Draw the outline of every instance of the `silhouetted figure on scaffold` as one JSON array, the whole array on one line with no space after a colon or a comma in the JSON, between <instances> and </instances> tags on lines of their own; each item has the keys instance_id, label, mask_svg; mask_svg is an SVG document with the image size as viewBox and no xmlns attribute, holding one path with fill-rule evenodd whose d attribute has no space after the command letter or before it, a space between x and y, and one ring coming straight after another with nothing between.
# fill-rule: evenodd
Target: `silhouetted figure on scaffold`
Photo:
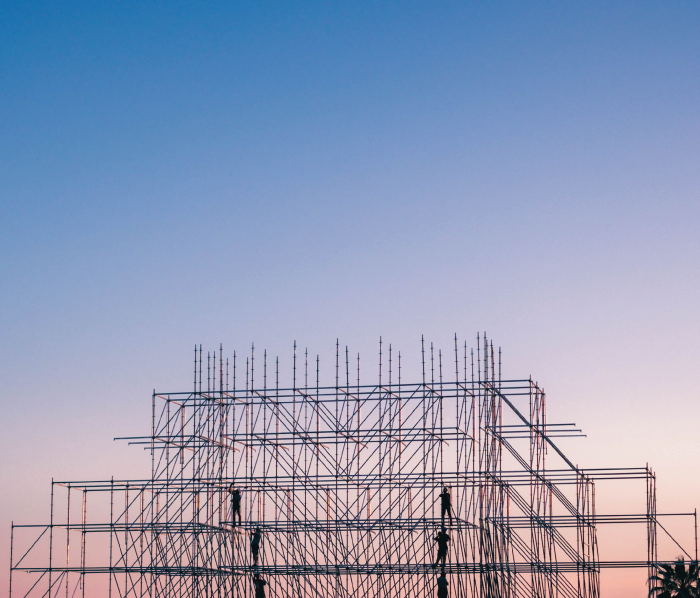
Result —
<instances>
[{"instance_id":1,"label":"silhouetted figure on scaffold","mask_svg":"<svg viewBox=\"0 0 700 598\"><path fill-rule=\"evenodd\" d=\"M442 525L444 526L446 512L449 516L450 522L452 525L452 519L451 496L449 487L445 486L442 492L439 496L441 500L441 515Z\"/></svg>"},{"instance_id":2,"label":"silhouetted figure on scaffold","mask_svg":"<svg viewBox=\"0 0 700 598\"><path fill-rule=\"evenodd\" d=\"M444 568L437 580L437 598L448 598L448 586L449 584L446 578Z\"/></svg>"},{"instance_id":3,"label":"silhouetted figure on scaffold","mask_svg":"<svg viewBox=\"0 0 700 598\"><path fill-rule=\"evenodd\" d=\"M235 527L236 523L236 514L238 517L238 521L240 525L241 521L241 492L237 489L232 486L228 489L231 494L232 512L233 527Z\"/></svg>"},{"instance_id":4,"label":"silhouetted figure on scaffold","mask_svg":"<svg viewBox=\"0 0 700 598\"><path fill-rule=\"evenodd\" d=\"M438 545L438 549L437 558L433 568L437 567L437 566L441 561L444 567L448 550L448 546L450 541L450 536L446 532L446 528L443 526L441 531L437 535L434 540Z\"/></svg>"},{"instance_id":5,"label":"silhouetted figure on scaffold","mask_svg":"<svg viewBox=\"0 0 700 598\"><path fill-rule=\"evenodd\" d=\"M261 538L261 532L260 528L256 528L254 533L251 536L251 550L253 559L253 563L256 567L258 564L259 553Z\"/></svg>"},{"instance_id":6,"label":"silhouetted figure on scaffold","mask_svg":"<svg viewBox=\"0 0 700 598\"><path fill-rule=\"evenodd\" d=\"M256 573L254 576L253 580L255 592L255 598L265 598L265 589L264 589L267 584L268 583L264 580Z\"/></svg>"}]
</instances>

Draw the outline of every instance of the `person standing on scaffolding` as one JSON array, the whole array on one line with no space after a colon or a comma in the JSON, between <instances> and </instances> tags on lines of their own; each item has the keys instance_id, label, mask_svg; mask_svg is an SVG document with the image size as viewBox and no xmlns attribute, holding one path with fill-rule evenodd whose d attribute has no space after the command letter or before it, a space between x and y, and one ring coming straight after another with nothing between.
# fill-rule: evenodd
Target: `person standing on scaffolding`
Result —
<instances>
[{"instance_id":1,"label":"person standing on scaffolding","mask_svg":"<svg viewBox=\"0 0 700 598\"><path fill-rule=\"evenodd\" d=\"M232 485L229 489L229 492L231 493L232 511L232 515L233 525L235 528L236 522L236 515L238 515L238 519L239 525L241 522L241 495L239 490Z\"/></svg>"},{"instance_id":2,"label":"person standing on scaffolding","mask_svg":"<svg viewBox=\"0 0 700 598\"><path fill-rule=\"evenodd\" d=\"M255 598L265 598L265 585L267 585L266 581L262 579L257 572L254 576L253 580L255 591Z\"/></svg>"},{"instance_id":3,"label":"person standing on scaffolding","mask_svg":"<svg viewBox=\"0 0 700 598\"><path fill-rule=\"evenodd\" d=\"M437 580L437 598L448 598L448 586L449 584L446 578L445 570L443 568L441 574Z\"/></svg>"},{"instance_id":4,"label":"person standing on scaffolding","mask_svg":"<svg viewBox=\"0 0 700 598\"><path fill-rule=\"evenodd\" d=\"M446 512L449 516L450 522L452 525L452 519L451 496L449 487L445 486L442 492L439 496L441 500L441 515L442 525L444 526Z\"/></svg>"},{"instance_id":5,"label":"person standing on scaffolding","mask_svg":"<svg viewBox=\"0 0 700 598\"><path fill-rule=\"evenodd\" d=\"M442 561L443 568L445 566L448 549L448 547L450 540L450 536L446 532L446 528L443 526L441 531L437 535L434 540L438 545L438 551L436 561L432 568L436 568L438 564Z\"/></svg>"},{"instance_id":6,"label":"person standing on scaffolding","mask_svg":"<svg viewBox=\"0 0 700 598\"><path fill-rule=\"evenodd\" d=\"M253 563L256 567L258 564L259 553L261 538L261 532L260 528L256 528L254 533L251 536L251 550L253 559Z\"/></svg>"}]
</instances>

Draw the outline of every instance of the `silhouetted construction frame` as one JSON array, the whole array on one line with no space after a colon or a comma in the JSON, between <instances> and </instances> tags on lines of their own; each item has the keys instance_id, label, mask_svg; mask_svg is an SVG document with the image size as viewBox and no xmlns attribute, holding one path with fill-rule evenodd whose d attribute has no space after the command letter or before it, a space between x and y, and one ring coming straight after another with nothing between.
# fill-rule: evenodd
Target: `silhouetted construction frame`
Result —
<instances>
[{"instance_id":1,"label":"silhouetted construction frame","mask_svg":"<svg viewBox=\"0 0 700 598\"><path fill-rule=\"evenodd\" d=\"M401 356L380 345L378 377L371 385L361 383L360 359L336 345L335 385L319 387L319 362L294 351L291 388L280 388L278 359L272 365L264 354L262 377L255 378L255 352L242 364L224 358L221 348L206 358L207 380L203 389L203 351L195 348L193 390L184 393L153 393L151 436L127 439L150 450L153 476L145 481L52 482L50 524L38 526L12 526L10 596L229 597L253 596L252 575L258 572L268 583L270 596L390 596L423 597L435 595L435 536L443 523L438 495L446 485L452 493L452 516L443 520L452 541L444 568L452 597L599 597L601 568L644 567L650 576L657 561L656 475L648 468L581 469L569 461L552 439L579 433L571 424L548 424L545 393L532 379L501 380L500 353L483 336L472 351L456 342L450 361L440 352L422 345L422 380L409 383L401 379ZM595 481L608 479L646 481L647 513L600 516L595 512ZM596 528L609 522L646 526L647 560L600 561ZM259 567L252 564L249 537L259 527L263 537ZM230 488L242 490L242 522L233 521ZM21 532L37 538L25 553L15 551L16 535ZM102 501L94 518L90 505ZM59 490L65 509L59 517ZM18 573L28 573L18 585Z\"/></svg>"}]
</instances>

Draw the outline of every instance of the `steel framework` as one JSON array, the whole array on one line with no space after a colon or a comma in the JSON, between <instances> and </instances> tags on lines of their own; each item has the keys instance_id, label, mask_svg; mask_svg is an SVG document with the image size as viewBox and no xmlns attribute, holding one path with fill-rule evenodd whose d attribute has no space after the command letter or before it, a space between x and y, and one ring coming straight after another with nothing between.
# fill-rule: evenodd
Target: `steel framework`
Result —
<instances>
[{"instance_id":1,"label":"steel framework","mask_svg":"<svg viewBox=\"0 0 700 598\"><path fill-rule=\"evenodd\" d=\"M256 379L254 350L243 364L225 359L221 349L204 359L201 347L195 349L193 390L184 393L153 393L151 436L127 438L151 452L151 479L51 483L51 523L39 526L12 526L10 596L209 597L254 596L254 574L267 581L269 596L430 596L435 592L436 576L444 570L451 597L599 597L601 568L646 567L650 576L657 561L656 479L650 468L582 469L570 462L553 441L555 437L578 435L572 424L548 424L545 393L532 379L502 380L500 352L483 335L473 351L455 341L452 358L422 344L422 380L408 383L401 379L401 355L380 345L378 378L370 385L360 383L360 358L336 345L334 386L319 385L319 362L294 351L291 388L279 387L279 358L271 365L264 354L262 384ZM633 523L646 527L647 559L635 561L600 561L597 540L597 526L608 523ZM595 481L610 479L646 482L647 512L638 514L596 515ZM447 557L436 567L436 536L443 526L450 539ZM259 563L253 563L250 539L256 528L262 536ZM242 518L235 515L232 488L240 489ZM449 488L451 508L443 510L440 493ZM20 548L19 535L29 538Z\"/></svg>"}]
</instances>

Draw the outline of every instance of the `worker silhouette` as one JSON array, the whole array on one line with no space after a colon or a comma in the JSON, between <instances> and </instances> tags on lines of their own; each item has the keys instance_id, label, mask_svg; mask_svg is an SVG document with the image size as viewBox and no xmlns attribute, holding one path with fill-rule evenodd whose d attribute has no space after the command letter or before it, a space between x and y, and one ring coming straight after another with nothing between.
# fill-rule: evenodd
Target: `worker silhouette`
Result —
<instances>
[{"instance_id":1,"label":"worker silhouette","mask_svg":"<svg viewBox=\"0 0 700 598\"><path fill-rule=\"evenodd\" d=\"M436 561L432 568L435 568L442 560L443 568L445 566L449 542L450 542L450 536L446 532L446 528L443 526L441 531L437 535L434 540L438 545L438 551Z\"/></svg>"},{"instance_id":2,"label":"worker silhouette","mask_svg":"<svg viewBox=\"0 0 700 598\"><path fill-rule=\"evenodd\" d=\"M450 524L452 524L452 519L451 496L449 487L445 486L442 492L439 496L441 500L441 517L442 523L444 526L445 516L446 512L449 516Z\"/></svg>"},{"instance_id":3,"label":"worker silhouette","mask_svg":"<svg viewBox=\"0 0 700 598\"><path fill-rule=\"evenodd\" d=\"M254 576L253 580L255 591L255 598L265 598L265 585L267 585L266 581L260 577L260 575L256 573Z\"/></svg>"},{"instance_id":4,"label":"worker silhouette","mask_svg":"<svg viewBox=\"0 0 700 598\"><path fill-rule=\"evenodd\" d=\"M258 562L259 553L261 538L261 532L260 528L256 528L254 533L251 536L251 550L253 559L253 563L257 566Z\"/></svg>"},{"instance_id":5,"label":"worker silhouette","mask_svg":"<svg viewBox=\"0 0 700 598\"><path fill-rule=\"evenodd\" d=\"M448 586L449 584L446 578L444 568L437 580L437 598L448 598Z\"/></svg>"},{"instance_id":6,"label":"worker silhouette","mask_svg":"<svg viewBox=\"0 0 700 598\"><path fill-rule=\"evenodd\" d=\"M232 486L228 489L231 494L232 509L232 513L233 525L236 526L236 515L238 515L238 522L241 523L241 494L239 490Z\"/></svg>"}]
</instances>

